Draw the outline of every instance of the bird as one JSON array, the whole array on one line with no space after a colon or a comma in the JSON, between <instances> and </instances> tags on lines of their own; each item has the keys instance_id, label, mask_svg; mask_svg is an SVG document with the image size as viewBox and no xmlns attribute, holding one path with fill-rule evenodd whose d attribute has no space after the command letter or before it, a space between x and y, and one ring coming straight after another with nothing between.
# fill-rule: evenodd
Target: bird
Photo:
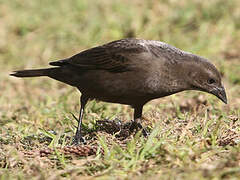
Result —
<instances>
[{"instance_id":1,"label":"bird","mask_svg":"<svg viewBox=\"0 0 240 180\"><path fill-rule=\"evenodd\" d=\"M206 92L214 95L227 104L227 98L220 74L216 67L206 58L179 49L173 46L163 42L154 40L148 40L133 38L126 38L117 40L85 50L68 58L48 63L53 67L41 69L19 70L9 74L12 76L24 78L25 77L31 77L46 76L77 88L81 92L80 101L80 109L77 128L73 140L74 144L80 144L83 140L81 129L84 110L85 106L89 100L95 99L100 101L130 105L134 110L133 127L142 129L143 135L148 135L141 124L143 106L148 102L154 99L160 98L187 90L196 90Z\"/></svg>"}]
</instances>

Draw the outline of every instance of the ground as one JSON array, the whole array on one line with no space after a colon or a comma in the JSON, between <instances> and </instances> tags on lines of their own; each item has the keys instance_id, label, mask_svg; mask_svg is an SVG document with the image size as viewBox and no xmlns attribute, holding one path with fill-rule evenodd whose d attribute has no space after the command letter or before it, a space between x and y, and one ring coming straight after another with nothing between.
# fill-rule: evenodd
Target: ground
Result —
<instances>
[{"instance_id":1,"label":"ground","mask_svg":"<svg viewBox=\"0 0 240 180\"><path fill-rule=\"evenodd\" d=\"M171 0L119 1L71 0L67 1L47 0L36 1L18 0L5 1L0 0L0 139L0 179L89 179L93 178L100 179L240 179L240 173L240 66L240 0L184 1ZM152 101L144 106L144 126L148 128L151 133L149 137L145 138L139 133L128 133L126 129L120 130L120 125L127 127L133 113L130 107L123 105L92 101L87 105L83 121L87 144L75 148L70 146L71 138L74 134L76 122L72 114L78 115L79 107L79 92L74 88L47 78L38 78L20 79L8 76L11 71L21 69L47 67L49 62L70 56L84 49L125 37L134 37L164 41L179 48L205 57L211 60L221 72L229 102L227 106L214 96L205 93L194 91L189 91ZM103 120L111 120L104 124Z\"/></svg>"}]
</instances>

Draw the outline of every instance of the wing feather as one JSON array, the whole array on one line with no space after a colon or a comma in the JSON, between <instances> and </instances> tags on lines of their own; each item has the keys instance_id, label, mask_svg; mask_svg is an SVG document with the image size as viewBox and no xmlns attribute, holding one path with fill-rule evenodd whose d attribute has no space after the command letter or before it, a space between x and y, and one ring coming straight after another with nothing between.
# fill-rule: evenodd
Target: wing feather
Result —
<instances>
[{"instance_id":1,"label":"wing feather","mask_svg":"<svg viewBox=\"0 0 240 180\"><path fill-rule=\"evenodd\" d=\"M122 40L114 41L107 44L89 49L81 52L67 59L62 60L49 63L52 65L56 65L59 66L69 64L77 67L84 70L106 70L112 72L122 72L131 70L132 66L131 67L132 62L138 58L139 54L139 53L148 51L148 49L138 42L140 40L134 39L124 39Z\"/></svg>"}]
</instances>

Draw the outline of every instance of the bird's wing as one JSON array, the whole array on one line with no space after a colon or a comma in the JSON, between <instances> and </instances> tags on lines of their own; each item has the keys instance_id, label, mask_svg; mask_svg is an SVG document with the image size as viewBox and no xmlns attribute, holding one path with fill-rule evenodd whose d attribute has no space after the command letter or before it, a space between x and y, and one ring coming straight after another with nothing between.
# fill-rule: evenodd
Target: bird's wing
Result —
<instances>
[{"instance_id":1,"label":"bird's wing","mask_svg":"<svg viewBox=\"0 0 240 180\"><path fill-rule=\"evenodd\" d=\"M50 65L63 66L61 65L69 64L83 69L84 70L106 70L112 72L121 72L128 71L133 67L135 59L140 58L140 53L148 52L148 50L145 46L134 39L124 39L122 40L114 41L107 44L89 49L81 52L67 59L62 60L54 62L51 62Z\"/></svg>"}]
</instances>

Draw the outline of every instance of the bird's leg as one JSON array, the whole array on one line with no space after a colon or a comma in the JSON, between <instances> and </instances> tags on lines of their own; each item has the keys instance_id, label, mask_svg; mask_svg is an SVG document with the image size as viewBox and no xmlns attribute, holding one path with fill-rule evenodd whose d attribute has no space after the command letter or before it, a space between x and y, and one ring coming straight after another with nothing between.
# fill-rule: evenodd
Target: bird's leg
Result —
<instances>
[{"instance_id":1,"label":"bird's leg","mask_svg":"<svg viewBox=\"0 0 240 180\"><path fill-rule=\"evenodd\" d=\"M142 111L143 107L144 106L138 106L134 107L134 119L130 128L132 129L130 130L135 129L141 129L143 134L143 136L147 137L148 136L148 132L145 130L141 124Z\"/></svg>"},{"instance_id":2,"label":"bird's leg","mask_svg":"<svg viewBox=\"0 0 240 180\"><path fill-rule=\"evenodd\" d=\"M81 142L84 142L84 138L83 140L81 133L82 120L85 106L88 100L88 98L82 95L80 98L80 104L81 102L79 117L78 122L78 126L76 132L76 133L73 140L73 144L77 145Z\"/></svg>"}]
</instances>

